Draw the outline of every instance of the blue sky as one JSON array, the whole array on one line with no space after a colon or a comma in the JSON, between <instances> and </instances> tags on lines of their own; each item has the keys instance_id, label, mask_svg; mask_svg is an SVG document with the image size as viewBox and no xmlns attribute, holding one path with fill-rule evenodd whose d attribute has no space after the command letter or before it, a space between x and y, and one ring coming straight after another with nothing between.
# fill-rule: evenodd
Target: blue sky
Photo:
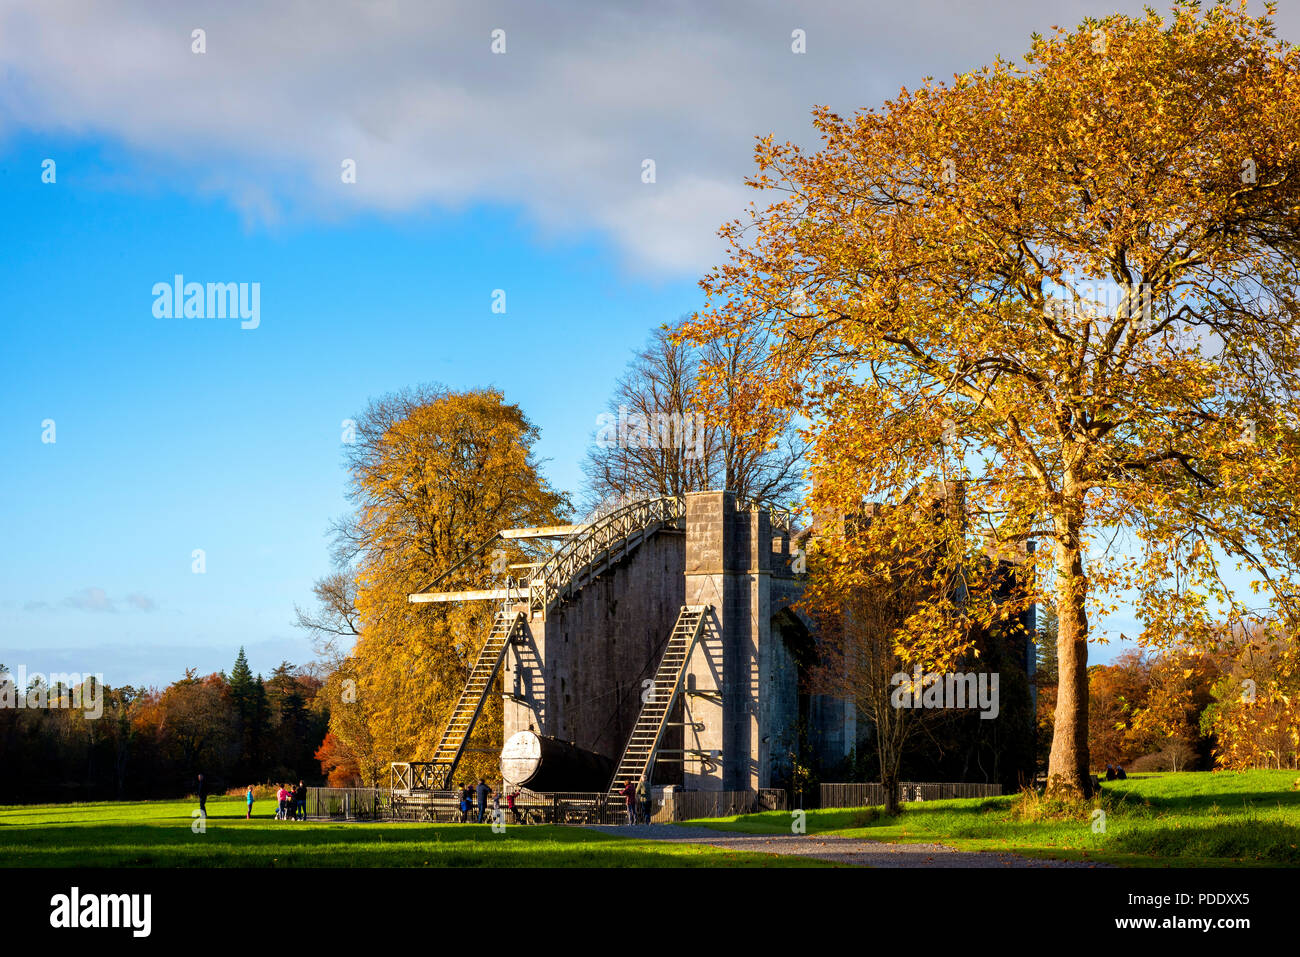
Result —
<instances>
[{"instance_id":1,"label":"blue sky","mask_svg":"<svg viewBox=\"0 0 1300 957\"><path fill-rule=\"evenodd\" d=\"M814 103L847 112L876 104L926 75L947 76L1026 49L1031 33L1140 3L922 0L907 4L728 2L705 5L464 3L290 4L205 0L179 5L54 0L39 5L0 5L0 409L0 536L0 663L35 671L101 671L111 683L166 684L191 666L204 673L229 666L243 644L256 671L310 657L309 643L289 623L328 564L327 524L345 510L340 426L372 397L416 383L499 387L542 428L540 452L557 487L577 491L582 457L617 376L653 328L701 305L697 280L720 256L716 227L743 212L755 134L809 142ZM190 281L260 283L261 326L244 331L234 319L155 319L151 288L180 272ZM1282 35L1298 33L1296 10L1279 13ZM493 289L506 290L506 314L491 312ZM357 162L357 183L342 183L342 161ZM1105 626L1132 633L1132 616L1117 615ZM193 550L205 550L206 573L191 573ZM56 183L41 182L43 160L56 161ZM504 55L489 49L496 29L507 37ZM41 442L45 419L55 421L55 443ZM646 159L656 162L655 182L641 179Z\"/></svg>"},{"instance_id":2,"label":"blue sky","mask_svg":"<svg viewBox=\"0 0 1300 957\"><path fill-rule=\"evenodd\" d=\"M692 279L630 278L593 238L542 239L511 210L478 205L456 213L360 214L337 223L249 227L224 201L167 190L114 190L102 185L105 156L93 145L25 138L7 143L0 175L6 218L0 272L5 304L6 347L0 360L1 438L8 453L0 482L0 529L9 545L0 561L1 662L41 670L102 671L110 682L166 682L188 664L204 672L228 666L242 642L256 670L310 657L308 643L291 625L294 602L307 603L311 582L328 570L326 525L345 510L340 424L376 395L420 382L498 386L540 426L548 476L561 488L577 488L580 461L617 374L653 325L695 307L698 291ZM260 282L261 325L245 331L235 319L155 319L151 286L179 272L195 281ZM56 184L42 184L35 172L46 155L58 156ZM491 312L492 291L506 290L506 314ZM205 550L205 574L190 571L195 548ZM46 418L55 422L55 443L41 442Z\"/></svg>"}]
</instances>

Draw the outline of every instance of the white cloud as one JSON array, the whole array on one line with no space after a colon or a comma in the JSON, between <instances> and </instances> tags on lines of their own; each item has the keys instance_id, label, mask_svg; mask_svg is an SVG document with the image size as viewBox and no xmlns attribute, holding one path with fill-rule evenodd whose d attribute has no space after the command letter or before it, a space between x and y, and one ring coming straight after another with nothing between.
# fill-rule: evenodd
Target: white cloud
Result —
<instances>
[{"instance_id":1,"label":"white cloud","mask_svg":"<svg viewBox=\"0 0 1300 957\"><path fill-rule=\"evenodd\" d=\"M63 600L62 606L79 610L97 612L116 612L115 602L108 597L104 589L96 587L87 587Z\"/></svg>"},{"instance_id":2,"label":"white cloud","mask_svg":"<svg viewBox=\"0 0 1300 957\"><path fill-rule=\"evenodd\" d=\"M845 112L878 103L927 74L946 76L1026 49L1030 33L1100 12L1089 0L1060 0L1049 10L1030 0L972 4L951 0L917 0L908 4L729 2L710 4L432 4L424 0L266 4L242 0L175 5L139 1L51 0L34 6L0 2L0 133L15 129L112 136L204 189L217 189L253 221L274 221L283 214L334 216L354 208L393 211L481 202L521 204L544 231L607 229L636 270L696 274L719 258L718 225L742 211L754 135L810 140L809 108L820 102ZM345 157L358 161L358 183L345 187L338 176ZM656 159L659 182L647 187L639 176L643 158ZM807 31L807 54L792 54L789 35L795 27ZM190 53L190 32L206 29L207 53ZM506 29L507 54L490 53L490 33ZM1294 10L1279 15L1284 34L1297 23Z\"/></svg>"},{"instance_id":3,"label":"white cloud","mask_svg":"<svg viewBox=\"0 0 1300 957\"><path fill-rule=\"evenodd\" d=\"M140 593L133 593L126 596L125 601L134 608L139 611L148 612L154 611L157 607L155 602L149 597Z\"/></svg>"},{"instance_id":4,"label":"white cloud","mask_svg":"<svg viewBox=\"0 0 1300 957\"><path fill-rule=\"evenodd\" d=\"M102 587L88 586L61 600L58 607L72 610L105 613L115 613L119 611L119 601L110 597ZM126 596L124 600L131 610L149 613L157 609L157 604L152 598L142 593L134 592ZM49 612L54 611L56 606L45 600L29 600L24 603L23 610L30 613Z\"/></svg>"}]
</instances>

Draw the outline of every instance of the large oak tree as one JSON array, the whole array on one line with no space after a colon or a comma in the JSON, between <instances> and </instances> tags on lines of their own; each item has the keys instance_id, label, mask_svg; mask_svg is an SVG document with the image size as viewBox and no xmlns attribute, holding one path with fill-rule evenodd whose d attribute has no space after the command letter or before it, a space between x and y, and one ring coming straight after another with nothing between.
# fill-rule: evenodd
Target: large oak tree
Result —
<instances>
[{"instance_id":1,"label":"large oak tree","mask_svg":"<svg viewBox=\"0 0 1300 957\"><path fill-rule=\"evenodd\" d=\"M1014 550L1031 539L1046 546L1027 556L1058 613L1059 692L1048 772L1053 791L1089 794L1087 665L1090 617L1122 593L1137 594L1146 645L1201 639L1221 612L1244 614L1247 601L1229 571L1233 562L1281 608L1295 602L1297 450L1297 255L1300 251L1300 53L1275 37L1270 15L1253 17L1241 6L1178 3L1169 15L1113 16L1034 39L1022 65L1004 60L944 83L926 81L883 105L846 118L822 107L813 112L823 142L815 152L761 138L750 184L766 194L745 219L724 226L730 259L704 279L710 302L691 327L703 341L761 325L772 341L763 405L801 411L813 422L817 507L851 510L864 494L887 501L926 478L968 477L966 501L995 548Z\"/></svg>"},{"instance_id":2,"label":"large oak tree","mask_svg":"<svg viewBox=\"0 0 1300 957\"><path fill-rule=\"evenodd\" d=\"M566 518L569 503L544 480L532 449L540 432L500 392L486 388L459 392L427 386L378 398L357 418L355 441L344 447L355 511L336 526L336 560L343 571L317 584L318 611L299 614L299 623L316 634L337 669L326 684L331 710L330 729L340 747L348 749L367 783L391 761L427 760L435 748L489 629L495 606L484 602L453 604L409 603L407 597L454 569L440 584L445 590L483 586L502 573L491 550L476 554L477 547L504 528L558 524ZM478 744L500 743L501 699L493 695L475 733ZM496 760L484 752L470 752L461 764L462 776L496 776ZM355 635L355 644L345 657L339 644Z\"/></svg>"}]
</instances>

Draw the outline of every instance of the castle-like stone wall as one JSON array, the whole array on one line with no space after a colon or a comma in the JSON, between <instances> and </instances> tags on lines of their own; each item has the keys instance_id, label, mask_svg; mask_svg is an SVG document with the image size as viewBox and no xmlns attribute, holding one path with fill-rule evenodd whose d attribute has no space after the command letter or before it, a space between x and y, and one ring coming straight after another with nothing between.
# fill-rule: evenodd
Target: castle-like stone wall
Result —
<instances>
[{"instance_id":1,"label":"castle-like stone wall","mask_svg":"<svg viewBox=\"0 0 1300 957\"><path fill-rule=\"evenodd\" d=\"M638 714L645 681L652 679L682 604L710 606L703 633L687 666L683 694L662 745L655 781L705 790L734 790L766 788L787 775L801 709L798 663L787 642L810 640L788 608L801 592L801 581L790 572L791 543L786 531L774 531L767 511L739 509L733 492L712 491L687 495L685 530L663 528L572 598L531 619L527 634L507 655L504 683L506 736L530 728L618 760ZM841 756L851 747L855 736L852 708L817 707L810 737ZM772 625L777 613L785 624Z\"/></svg>"},{"instance_id":2,"label":"castle-like stone wall","mask_svg":"<svg viewBox=\"0 0 1300 957\"><path fill-rule=\"evenodd\" d=\"M644 681L652 679L684 599L685 536L679 530L663 529L652 536L621 563L582 588L573 599L553 607L545 617L531 618L526 638L508 652L505 664L505 736L532 727L537 731L618 760L639 712Z\"/></svg>"}]
</instances>

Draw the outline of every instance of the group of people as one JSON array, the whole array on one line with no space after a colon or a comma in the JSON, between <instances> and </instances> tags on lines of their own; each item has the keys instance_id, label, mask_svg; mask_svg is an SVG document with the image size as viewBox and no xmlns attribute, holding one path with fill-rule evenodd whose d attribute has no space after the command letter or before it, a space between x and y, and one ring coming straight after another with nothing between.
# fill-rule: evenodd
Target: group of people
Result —
<instances>
[{"instance_id":1,"label":"group of people","mask_svg":"<svg viewBox=\"0 0 1300 957\"><path fill-rule=\"evenodd\" d=\"M276 820L306 820L306 786L301 780L295 787L290 784L281 784L276 792L277 804ZM251 785L246 793L247 809L247 818L251 819L254 796L253 788Z\"/></svg>"},{"instance_id":2,"label":"group of people","mask_svg":"<svg viewBox=\"0 0 1300 957\"><path fill-rule=\"evenodd\" d=\"M468 783L457 789L459 796L459 823L468 823L477 804L477 823L483 823L487 820L504 822L501 812L501 788L494 790L487 785L485 779L480 778L476 786ZM506 794L507 809L510 813L515 823L520 823L519 814L515 806L516 792L511 791ZM487 818L487 804L490 796L492 803L492 816Z\"/></svg>"},{"instance_id":3,"label":"group of people","mask_svg":"<svg viewBox=\"0 0 1300 957\"><path fill-rule=\"evenodd\" d=\"M644 774L639 782L635 784L629 780L621 791L626 803L629 826L641 823L649 825L651 821L653 809L652 793Z\"/></svg>"},{"instance_id":4,"label":"group of people","mask_svg":"<svg viewBox=\"0 0 1300 957\"><path fill-rule=\"evenodd\" d=\"M307 790L304 782L300 781L295 788L292 784L280 784L276 793L277 805L276 820L306 820L306 796ZM204 776L201 772L198 776L198 796L200 812L206 818L206 799L208 795L208 786ZM252 819L254 800L254 788L251 784L246 791L246 819Z\"/></svg>"},{"instance_id":5,"label":"group of people","mask_svg":"<svg viewBox=\"0 0 1300 957\"><path fill-rule=\"evenodd\" d=\"M457 789L459 796L459 823L469 823L477 806L476 822L494 821L505 822L501 812L502 788L491 789L481 777L476 785L467 783ZM629 825L651 823L653 804L651 790L644 775L638 783L628 782L620 792L626 802ZM301 780L296 787L289 784L280 784L276 793L277 807L275 818L279 820L306 820L306 786ZM506 808L514 824L523 822L516 805L517 790L505 793ZM207 783L201 773L198 777L198 794L201 813L206 814ZM250 784L246 793L246 819L252 819L254 800L254 788ZM1124 779L1125 773L1121 767L1107 765L1107 780ZM493 805L490 819L487 813L489 797Z\"/></svg>"},{"instance_id":6,"label":"group of people","mask_svg":"<svg viewBox=\"0 0 1300 957\"><path fill-rule=\"evenodd\" d=\"M1122 766L1109 764L1106 767L1106 780L1110 781L1117 780L1126 780L1126 773Z\"/></svg>"}]
</instances>

